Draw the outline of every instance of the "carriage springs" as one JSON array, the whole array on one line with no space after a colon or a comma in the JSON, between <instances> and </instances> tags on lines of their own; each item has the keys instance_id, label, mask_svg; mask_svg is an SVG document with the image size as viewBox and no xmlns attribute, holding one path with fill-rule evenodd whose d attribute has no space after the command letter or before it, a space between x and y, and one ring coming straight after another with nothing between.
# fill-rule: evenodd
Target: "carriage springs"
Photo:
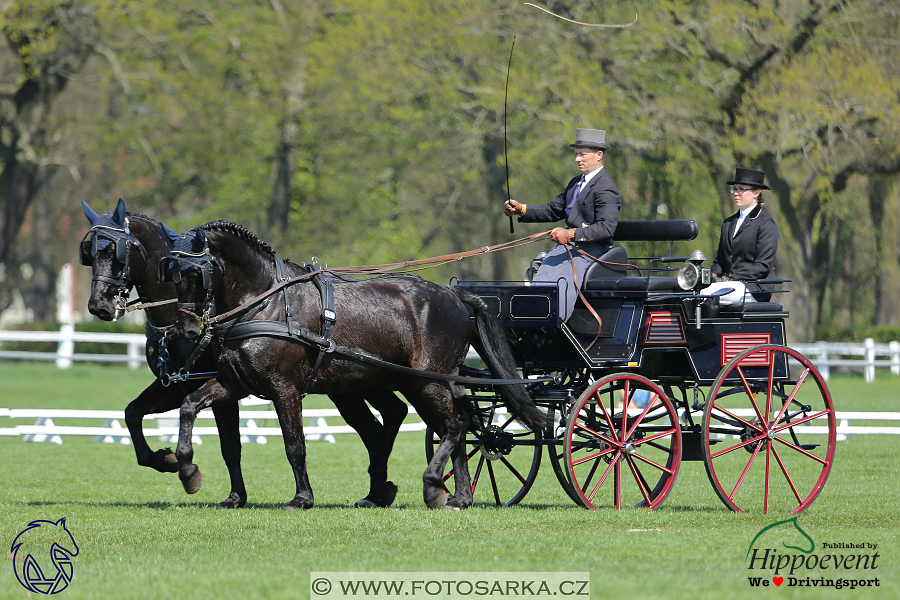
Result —
<instances>
[{"instance_id":1,"label":"carriage springs","mask_svg":"<svg viewBox=\"0 0 900 600\"><path fill-rule=\"evenodd\" d=\"M819 587L850 588L880 586L878 577L872 578L852 579L840 576L851 570L873 571L879 567L878 560L880 556L877 550L878 544L868 543L821 543L821 550L828 553L783 553L773 548L755 548L750 551L748 570L771 571L771 581L765 577L752 576L748 578L751 587L767 587L771 585L780 586L785 583L787 587ZM800 576L803 570L817 570L826 572L819 577Z\"/></svg>"}]
</instances>

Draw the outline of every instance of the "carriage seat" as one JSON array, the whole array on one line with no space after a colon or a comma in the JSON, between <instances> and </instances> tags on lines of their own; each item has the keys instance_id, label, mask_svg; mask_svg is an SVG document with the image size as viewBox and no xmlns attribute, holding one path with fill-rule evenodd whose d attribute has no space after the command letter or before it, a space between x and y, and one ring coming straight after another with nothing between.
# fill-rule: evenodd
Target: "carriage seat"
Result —
<instances>
[{"instance_id":1,"label":"carriage seat","mask_svg":"<svg viewBox=\"0 0 900 600\"><path fill-rule=\"evenodd\" d=\"M594 291L624 291L677 292L682 291L677 284L677 279L673 277L658 276L649 278L636 276L627 276L625 264L628 260L626 250L621 247L614 247L598 258L600 260L615 264L605 264L594 262L588 267L583 278L582 289Z\"/></svg>"},{"instance_id":2,"label":"carriage seat","mask_svg":"<svg viewBox=\"0 0 900 600\"><path fill-rule=\"evenodd\" d=\"M722 305L719 310L726 312L762 313L779 312L783 312L783 307L781 304L773 302L749 302L751 303L740 304Z\"/></svg>"}]
</instances>

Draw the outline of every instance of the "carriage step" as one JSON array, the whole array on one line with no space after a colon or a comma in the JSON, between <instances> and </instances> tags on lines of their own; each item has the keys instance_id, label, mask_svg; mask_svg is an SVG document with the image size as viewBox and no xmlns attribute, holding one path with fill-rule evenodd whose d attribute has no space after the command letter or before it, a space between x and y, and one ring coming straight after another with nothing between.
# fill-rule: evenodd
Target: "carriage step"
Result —
<instances>
[{"instance_id":1,"label":"carriage step","mask_svg":"<svg viewBox=\"0 0 900 600\"><path fill-rule=\"evenodd\" d=\"M805 450L812 450L820 446L820 444L803 444L799 446Z\"/></svg>"}]
</instances>

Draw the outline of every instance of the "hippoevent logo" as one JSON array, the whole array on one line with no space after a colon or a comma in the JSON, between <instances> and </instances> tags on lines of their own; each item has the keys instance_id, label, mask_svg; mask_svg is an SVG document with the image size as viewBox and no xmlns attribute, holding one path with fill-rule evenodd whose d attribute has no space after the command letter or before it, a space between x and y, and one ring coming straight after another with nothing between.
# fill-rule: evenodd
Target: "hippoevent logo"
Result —
<instances>
[{"instance_id":1,"label":"hippoevent logo","mask_svg":"<svg viewBox=\"0 0 900 600\"><path fill-rule=\"evenodd\" d=\"M813 539L799 524L796 517L777 522L762 529L754 538L747 551L748 570L753 572L747 577L750 587L817 587L838 589L881 586L876 571L879 566L878 544L867 542L824 542L818 545Z\"/></svg>"},{"instance_id":2,"label":"hippoevent logo","mask_svg":"<svg viewBox=\"0 0 900 600\"><path fill-rule=\"evenodd\" d=\"M10 550L13 560L15 574L21 585L31 592L42 594L56 594L67 588L73 577L73 558L78 555L79 550L71 533L66 526L66 518L62 518L55 522L43 520L32 521L24 530L19 533L13 542Z\"/></svg>"}]
</instances>

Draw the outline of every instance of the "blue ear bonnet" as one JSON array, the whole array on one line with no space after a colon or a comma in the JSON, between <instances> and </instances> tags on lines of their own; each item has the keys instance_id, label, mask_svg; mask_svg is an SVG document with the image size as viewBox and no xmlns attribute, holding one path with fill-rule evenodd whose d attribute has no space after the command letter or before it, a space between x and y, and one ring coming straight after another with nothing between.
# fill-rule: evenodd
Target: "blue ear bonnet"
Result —
<instances>
[{"instance_id":1,"label":"blue ear bonnet","mask_svg":"<svg viewBox=\"0 0 900 600\"><path fill-rule=\"evenodd\" d=\"M208 289L211 282L211 269L208 248L205 237L201 229L197 228L182 234L175 240L172 252L160 260L158 270L160 281L167 282L180 283L183 274L190 268L195 267L199 269L202 275L204 289Z\"/></svg>"}]
</instances>

